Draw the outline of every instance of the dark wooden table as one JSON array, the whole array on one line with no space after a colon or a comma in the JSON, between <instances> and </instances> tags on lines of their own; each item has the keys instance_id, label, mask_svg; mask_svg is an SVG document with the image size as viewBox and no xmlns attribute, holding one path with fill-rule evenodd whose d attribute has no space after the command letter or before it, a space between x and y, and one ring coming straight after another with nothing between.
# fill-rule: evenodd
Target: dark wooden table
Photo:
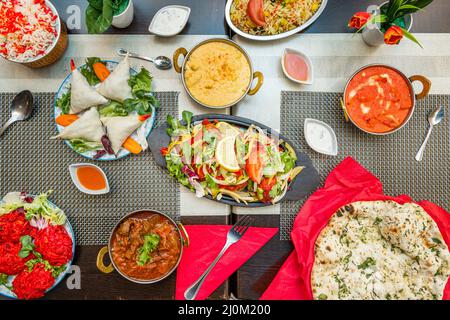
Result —
<instances>
[{"instance_id":1,"label":"dark wooden table","mask_svg":"<svg viewBox=\"0 0 450 320\"><path fill-rule=\"evenodd\" d=\"M77 247L77 254L74 263L81 267L81 290L68 290L65 285L61 285L47 296L48 299L173 299L175 291L175 274L157 285L144 286L130 283L122 278L116 273L106 275L99 272L95 267L96 255L101 246L89 246L85 247ZM292 244L288 241L280 241L277 235L209 298L214 299L227 299L230 293L241 299L258 299L267 287L288 255L292 250ZM182 32L186 34L230 34L224 19L224 12L225 0L177 0L175 3L191 7L192 11L188 27ZM369 4L384 2L377 0L328 0L328 5L321 17L309 28L304 32L327 33L352 32L346 26L347 21L352 14L357 11L364 11ZM426 10L414 17L413 31L427 33L445 33L450 32L450 0L436 0ZM157 10L164 6L172 3L167 0L133 0L135 7L135 18L133 23L128 29L111 29L106 33L146 34L151 18ZM64 20L68 19L78 10L83 13L86 5L86 0L55 0L54 2ZM191 217L181 219L186 224L222 224L233 223L238 217ZM279 215L255 215L255 226L279 227ZM84 13L82 15L81 28L69 30L72 33L87 33L84 24Z\"/></svg>"}]
</instances>

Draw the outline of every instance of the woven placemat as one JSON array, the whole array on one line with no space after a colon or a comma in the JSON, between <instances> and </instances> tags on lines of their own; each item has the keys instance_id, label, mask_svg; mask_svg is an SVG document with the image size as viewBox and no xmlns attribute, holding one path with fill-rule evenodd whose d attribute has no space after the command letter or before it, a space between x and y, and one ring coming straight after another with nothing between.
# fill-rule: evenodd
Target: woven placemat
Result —
<instances>
[{"instance_id":1,"label":"woven placemat","mask_svg":"<svg viewBox=\"0 0 450 320\"><path fill-rule=\"evenodd\" d=\"M332 169L347 156L351 156L379 178L383 184L384 192L389 195L407 194L416 200L429 200L449 210L450 168L449 104L450 95L431 95L422 100L418 101L414 115L406 126L394 134L386 136L375 136L367 134L356 128L352 123L345 123L339 102L340 93L315 92L281 92L281 132L295 144L302 151L306 152L311 158L323 181ZM339 154L335 157L325 156L312 151L307 145L304 135L304 118L313 118L326 122L335 130L339 147ZM434 130L421 163L416 162L414 158L425 136L428 126L427 117L431 110L438 105L446 107L446 117ZM288 239L294 219L304 201L297 202L283 202L281 206L280 226L282 239Z\"/></svg>"},{"instance_id":2,"label":"woven placemat","mask_svg":"<svg viewBox=\"0 0 450 320\"><path fill-rule=\"evenodd\" d=\"M8 129L0 140L0 196L10 191L27 191L31 193L37 193L52 189L54 192L51 197L52 201L65 211L75 231L78 245L93 245L106 244L111 230L120 218L131 211L144 208L155 209L168 214L176 219L179 215L179 190L178 183L154 163L151 153L147 151L137 156L131 155L116 161L91 161L77 154L61 141L50 140L49 138L57 133L53 115L54 93L34 93L35 109L33 117L28 121L15 124ZM94 163L102 168L108 176L112 192L106 195L92 196L79 192L71 180L68 169L69 164L83 162ZM164 122L168 114L175 114L178 109L178 92L161 92L156 94L162 105L157 111L156 126ZM0 123L4 123L9 116L9 107L15 93L1 93L0 98Z\"/></svg>"}]
</instances>

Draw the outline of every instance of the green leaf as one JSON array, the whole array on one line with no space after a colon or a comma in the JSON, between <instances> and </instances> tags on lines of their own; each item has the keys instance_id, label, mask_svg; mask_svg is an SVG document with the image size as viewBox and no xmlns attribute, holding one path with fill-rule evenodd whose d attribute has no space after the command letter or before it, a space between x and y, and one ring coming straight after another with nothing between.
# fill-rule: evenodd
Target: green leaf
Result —
<instances>
[{"instance_id":1,"label":"green leaf","mask_svg":"<svg viewBox=\"0 0 450 320\"><path fill-rule=\"evenodd\" d=\"M153 113L153 108L159 108L160 104L159 100L155 96L151 89L152 81L152 77L149 71L145 68L141 68L140 72L130 77L128 83L132 90L133 97L129 98L124 101L124 107L130 112L134 110L140 115L145 115Z\"/></svg>"},{"instance_id":2,"label":"green leaf","mask_svg":"<svg viewBox=\"0 0 450 320\"><path fill-rule=\"evenodd\" d=\"M69 87L67 92L62 95L56 102L57 107L60 108L63 114L67 114L70 112L71 96L71 91L70 87Z\"/></svg>"},{"instance_id":3,"label":"green leaf","mask_svg":"<svg viewBox=\"0 0 450 320\"><path fill-rule=\"evenodd\" d=\"M432 238L432 241L436 243L437 244L441 244L442 243L440 239L436 238Z\"/></svg>"},{"instance_id":4,"label":"green leaf","mask_svg":"<svg viewBox=\"0 0 450 320\"><path fill-rule=\"evenodd\" d=\"M388 6L386 15L390 18L393 17L398 10L399 8L402 4L404 0L390 0Z\"/></svg>"},{"instance_id":5,"label":"green leaf","mask_svg":"<svg viewBox=\"0 0 450 320\"><path fill-rule=\"evenodd\" d=\"M99 8L99 0L88 0L89 4L86 10L85 15L86 19L86 23L88 30L88 32L92 34L101 33L105 32L111 25L113 17L113 10L111 0L103 0L101 10Z\"/></svg>"},{"instance_id":6,"label":"green leaf","mask_svg":"<svg viewBox=\"0 0 450 320\"><path fill-rule=\"evenodd\" d=\"M404 36L410 40L416 43L417 44L423 49L423 47L417 39L409 32L405 29L401 27L400 27L403 32Z\"/></svg>"},{"instance_id":7,"label":"green leaf","mask_svg":"<svg viewBox=\"0 0 450 320\"><path fill-rule=\"evenodd\" d=\"M193 115L193 113L188 111L183 111L182 114L182 119L186 122L186 126L188 129L189 130L190 128Z\"/></svg>"},{"instance_id":8,"label":"green leaf","mask_svg":"<svg viewBox=\"0 0 450 320\"><path fill-rule=\"evenodd\" d=\"M139 253L137 264L141 266L142 266L151 261L151 258L150 253L151 253L156 250L160 242L160 236L157 234L148 234L144 236L144 243L142 247L138 249Z\"/></svg>"},{"instance_id":9,"label":"green leaf","mask_svg":"<svg viewBox=\"0 0 450 320\"><path fill-rule=\"evenodd\" d=\"M8 278L9 276L5 274L1 273L0 274L0 285L6 285L8 282Z\"/></svg>"},{"instance_id":10,"label":"green leaf","mask_svg":"<svg viewBox=\"0 0 450 320\"><path fill-rule=\"evenodd\" d=\"M413 1L410 1L410 5L411 4L422 9L424 8L433 2L433 0L417 0Z\"/></svg>"},{"instance_id":11,"label":"green leaf","mask_svg":"<svg viewBox=\"0 0 450 320\"><path fill-rule=\"evenodd\" d=\"M103 145L100 143L96 142L92 142L82 139L72 139L68 141L74 149L75 150L80 153L84 153L88 151L100 150L103 149Z\"/></svg>"},{"instance_id":12,"label":"green leaf","mask_svg":"<svg viewBox=\"0 0 450 320\"><path fill-rule=\"evenodd\" d=\"M149 93L151 93L152 77L147 69L143 68L141 68L140 72L130 77L128 83L132 90L133 95L140 98L144 96Z\"/></svg>"},{"instance_id":13,"label":"green leaf","mask_svg":"<svg viewBox=\"0 0 450 320\"><path fill-rule=\"evenodd\" d=\"M122 103L115 101L111 101L111 102L103 107L100 108L99 111L100 116L105 117L127 116L129 113L127 109Z\"/></svg>"},{"instance_id":14,"label":"green leaf","mask_svg":"<svg viewBox=\"0 0 450 320\"><path fill-rule=\"evenodd\" d=\"M25 258L33 251L34 247L33 241L31 237L32 236L26 235L20 238L21 245L22 245L21 249L18 254L19 257L23 259Z\"/></svg>"}]
</instances>

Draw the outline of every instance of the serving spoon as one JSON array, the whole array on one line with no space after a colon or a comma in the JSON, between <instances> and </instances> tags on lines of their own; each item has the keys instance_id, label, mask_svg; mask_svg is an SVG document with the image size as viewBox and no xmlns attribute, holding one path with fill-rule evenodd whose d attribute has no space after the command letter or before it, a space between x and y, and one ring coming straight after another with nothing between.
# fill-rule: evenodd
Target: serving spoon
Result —
<instances>
[{"instance_id":1,"label":"serving spoon","mask_svg":"<svg viewBox=\"0 0 450 320\"><path fill-rule=\"evenodd\" d=\"M0 138L5 130L12 124L17 121L23 121L29 119L32 113L34 108L33 103L33 96L31 92L26 90L17 94L14 98L11 105L11 115L10 119L6 122L0 130Z\"/></svg>"},{"instance_id":2,"label":"serving spoon","mask_svg":"<svg viewBox=\"0 0 450 320\"><path fill-rule=\"evenodd\" d=\"M165 56L159 56L155 58L146 57L135 53L130 52L124 49L119 49L117 52L118 55L123 56L127 56L127 55L131 58L135 58L151 62L155 65L156 68L163 70L169 69L173 66L172 65L171 59Z\"/></svg>"},{"instance_id":3,"label":"serving spoon","mask_svg":"<svg viewBox=\"0 0 450 320\"><path fill-rule=\"evenodd\" d=\"M415 157L416 161L422 161L423 155L428 141L431 135L434 125L436 125L440 123L443 118L445 113L445 109L441 106L439 106L430 113L428 117L428 121L430 125L429 128L428 132L423 143L420 148Z\"/></svg>"}]
</instances>

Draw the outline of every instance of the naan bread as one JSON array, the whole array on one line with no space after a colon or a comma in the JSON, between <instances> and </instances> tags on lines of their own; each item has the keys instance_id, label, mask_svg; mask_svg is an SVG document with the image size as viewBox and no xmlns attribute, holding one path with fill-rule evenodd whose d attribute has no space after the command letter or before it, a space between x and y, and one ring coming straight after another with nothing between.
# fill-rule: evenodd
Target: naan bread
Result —
<instances>
[{"instance_id":1,"label":"naan bread","mask_svg":"<svg viewBox=\"0 0 450 320\"><path fill-rule=\"evenodd\" d=\"M107 98L117 101L122 102L126 99L131 97L131 89L128 83L130 76L130 68L128 56L126 56L117 66L111 74L101 83L97 89L98 93Z\"/></svg>"},{"instance_id":2,"label":"naan bread","mask_svg":"<svg viewBox=\"0 0 450 320\"><path fill-rule=\"evenodd\" d=\"M93 107L80 116L80 118L68 126L58 135L51 138L52 139L60 138L63 139L84 139L88 141L101 143L101 137L105 134L102 123L97 108Z\"/></svg>"},{"instance_id":3,"label":"naan bread","mask_svg":"<svg viewBox=\"0 0 450 320\"><path fill-rule=\"evenodd\" d=\"M317 239L315 246L315 260L310 278L314 299L442 299L445 286L450 275L450 253L436 224L423 208L413 203L399 204L392 201L370 201L368 202L356 202L340 208L332 217Z\"/></svg>"},{"instance_id":4,"label":"naan bread","mask_svg":"<svg viewBox=\"0 0 450 320\"><path fill-rule=\"evenodd\" d=\"M71 86L71 97L70 114L76 114L85 110L91 107L100 105L104 104L109 101L101 95L92 87L91 87L86 79L80 72L77 68L72 71Z\"/></svg>"},{"instance_id":5,"label":"naan bread","mask_svg":"<svg viewBox=\"0 0 450 320\"><path fill-rule=\"evenodd\" d=\"M111 143L114 153L117 154L125 141L131 134L143 124L143 122L139 120L139 115L129 115L131 116L119 117L102 117L101 120L106 128L107 134Z\"/></svg>"}]
</instances>

